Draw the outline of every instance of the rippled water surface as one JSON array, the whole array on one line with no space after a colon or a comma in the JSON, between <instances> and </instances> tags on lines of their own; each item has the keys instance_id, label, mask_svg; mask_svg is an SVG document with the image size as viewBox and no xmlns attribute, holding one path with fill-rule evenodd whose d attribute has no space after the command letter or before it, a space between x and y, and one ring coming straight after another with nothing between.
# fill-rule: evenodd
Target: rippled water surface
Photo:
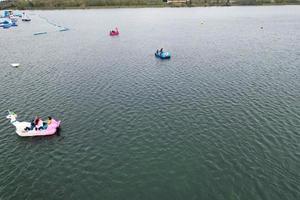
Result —
<instances>
[{"instance_id":1,"label":"rippled water surface","mask_svg":"<svg viewBox=\"0 0 300 200\"><path fill-rule=\"evenodd\" d=\"M0 200L21 199L116 199L141 200L176 199L277 200L300 200L300 6L271 6L267 7L128 9L38 11L29 12L33 22L27 23L20 22L18 27L0 31L0 156ZM17 112L19 121L29 121L35 114L44 117L49 115L62 120L61 135L43 138L22 138L17 136L15 129L5 117L7 108ZM172 53L171 60L164 61L154 58L154 51L161 46ZM116 26L120 27L121 35L113 38L108 36L108 30ZM70 28L65 32L58 32L59 28L51 23ZM20 68L11 68L10 63L21 63ZM34 36L33 33L45 31L49 34Z\"/></svg>"}]
</instances>

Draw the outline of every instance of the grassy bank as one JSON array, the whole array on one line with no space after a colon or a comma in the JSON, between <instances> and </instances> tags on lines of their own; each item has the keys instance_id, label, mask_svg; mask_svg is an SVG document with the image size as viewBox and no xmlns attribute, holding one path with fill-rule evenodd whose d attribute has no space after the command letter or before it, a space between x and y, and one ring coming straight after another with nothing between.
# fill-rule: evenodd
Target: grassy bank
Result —
<instances>
[{"instance_id":1,"label":"grassy bank","mask_svg":"<svg viewBox=\"0 0 300 200\"><path fill-rule=\"evenodd\" d=\"M162 0L17 0L12 6L18 9L55 9L78 8L105 8L128 7L150 7L179 6L219 6L242 5L277 5L296 4L300 4L300 0L191 0L191 3L187 4L168 4Z\"/></svg>"}]
</instances>

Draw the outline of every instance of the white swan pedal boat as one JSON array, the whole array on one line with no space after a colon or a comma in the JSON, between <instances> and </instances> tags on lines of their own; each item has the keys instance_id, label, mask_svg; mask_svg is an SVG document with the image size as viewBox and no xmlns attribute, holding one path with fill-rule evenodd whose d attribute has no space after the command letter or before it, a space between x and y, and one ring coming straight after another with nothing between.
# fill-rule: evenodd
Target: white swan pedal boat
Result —
<instances>
[{"instance_id":1,"label":"white swan pedal boat","mask_svg":"<svg viewBox=\"0 0 300 200\"><path fill-rule=\"evenodd\" d=\"M10 119L11 124L15 126L16 128L16 132L19 136L24 137L44 136L54 135L58 130L60 126L60 122L62 121L58 121L54 119L52 119L50 124L44 129L38 130L40 129L26 130L26 128L31 128L31 123L29 122L20 122L16 120L17 116L15 113L11 112L9 112L9 114L6 118Z\"/></svg>"}]
</instances>

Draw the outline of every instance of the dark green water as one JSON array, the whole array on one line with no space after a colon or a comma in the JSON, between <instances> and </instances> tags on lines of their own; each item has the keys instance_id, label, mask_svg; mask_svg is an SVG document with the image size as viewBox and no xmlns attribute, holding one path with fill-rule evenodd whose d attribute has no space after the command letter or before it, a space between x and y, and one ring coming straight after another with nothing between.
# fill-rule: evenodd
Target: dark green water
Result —
<instances>
[{"instance_id":1,"label":"dark green water","mask_svg":"<svg viewBox=\"0 0 300 200\"><path fill-rule=\"evenodd\" d=\"M300 6L271 6L266 7L199 8L165 9L125 9L38 11L31 12L32 23L21 23L16 29L0 30L0 114L0 200L21 199L115 199L142 200L173 199L246 200L300 200ZM60 135L44 138L21 138L15 133L15 129L5 117L7 108L17 112L19 121L29 121L34 115L51 116L63 120ZM174 56L168 62L154 58L154 51L162 46ZM108 37L108 30L116 26L120 27L121 35L115 38ZM57 32L58 28L48 23L42 17L46 17L49 21L70 28L68 32ZM47 31L47 35L33 36L33 33ZM16 69L9 66L16 62L22 65Z\"/></svg>"}]
</instances>

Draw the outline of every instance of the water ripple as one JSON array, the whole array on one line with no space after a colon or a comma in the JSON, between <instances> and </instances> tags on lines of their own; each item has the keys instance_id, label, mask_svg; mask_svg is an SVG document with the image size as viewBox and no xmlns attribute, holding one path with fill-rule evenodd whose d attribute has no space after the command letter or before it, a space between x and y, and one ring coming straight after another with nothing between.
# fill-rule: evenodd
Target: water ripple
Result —
<instances>
[{"instance_id":1,"label":"water ripple","mask_svg":"<svg viewBox=\"0 0 300 200\"><path fill-rule=\"evenodd\" d=\"M0 103L1 107L0 128L0 199L100 199L149 199L299 199L299 160L300 100L299 61L299 19L299 8L295 6L279 7L248 7L227 8L85 10L53 11L32 11L32 23L21 23L17 29L0 30L0 45L4 50L0 56ZM27 121L37 114L44 118L49 115L62 120L62 128L59 135L43 138L18 138L13 127L5 117L7 109L17 112L19 121ZM51 21L70 27L72 31L56 33L54 28L37 16L42 15ZM161 46L172 53L171 60L162 61L155 58L153 52ZM108 37L107 31L116 25L120 26L121 36L116 38ZM52 34L32 36L37 31L46 31ZM12 62L22 63L19 68L9 67ZM262 23L265 28L261 30Z\"/></svg>"}]
</instances>

